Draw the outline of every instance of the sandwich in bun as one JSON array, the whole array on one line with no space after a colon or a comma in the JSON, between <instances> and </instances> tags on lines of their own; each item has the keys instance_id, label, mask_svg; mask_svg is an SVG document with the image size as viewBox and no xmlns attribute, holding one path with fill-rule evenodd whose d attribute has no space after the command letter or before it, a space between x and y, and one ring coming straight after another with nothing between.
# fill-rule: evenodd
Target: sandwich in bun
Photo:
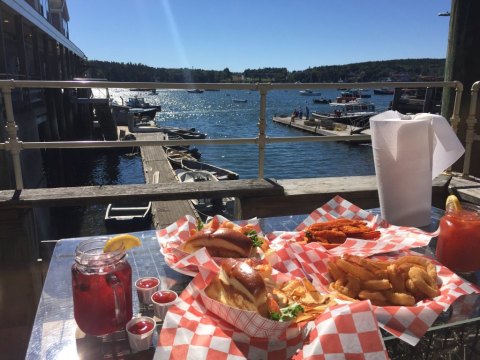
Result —
<instances>
[{"instance_id":1,"label":"sandwich in bun","mask_svg":"<svg viewBox=\"0 0 480 360\"><path fill-rule=\"evenodd\" d=\"M245 233L234 229L221 227L217 229L206 228L197 232L188 238L180 247L180 249L188 253L192 253L204 247L206 247L210 255L214 257L235 258L246 258L252 256L256 246L261 246L263 242L258 236L255 231L251 230Z\"/></svg>"}]
</instances>

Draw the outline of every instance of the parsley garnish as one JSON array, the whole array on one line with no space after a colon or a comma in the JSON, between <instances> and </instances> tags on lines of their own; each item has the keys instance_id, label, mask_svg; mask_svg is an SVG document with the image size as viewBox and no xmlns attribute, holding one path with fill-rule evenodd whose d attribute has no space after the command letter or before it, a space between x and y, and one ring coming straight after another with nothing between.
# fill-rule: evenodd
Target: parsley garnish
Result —
<instances>
[{"instance_id":1,"label":"parsley garnish","mask_svg":"<svg viewBox=\"0 0 480 360\"><path fill-rule=\"evenodd\" d=\"M258 236L256 231L255 230L251 230L245 233L245 235L252 239L252 245L255 247L262 247L260 246L264 243L263 242Z\"/></svg>"},{"instance_id":2,"label":"parsley garnish","mask_svg":"<svg viewBox=\"0 0 480 360\"><path fill-rule=\"evenodd\" d=\"M300 305L295 303L287 307L280 309L280 313L278 312L274 312L270 313L270 319L278 321L289 321L295 318L296 318L299 313L304 312L304 308Z\"/></svg>"},{"instance_id":3,"label":"parsley garnish","mask_svg":"<svg viewBox=\"0 0 480 360\"><path fill-rule=\"evenodd\" d=\"M202 230L204 226L203 222L199 219L197 219L197 231L198 231Z\"/></svg>"}]
</instances>

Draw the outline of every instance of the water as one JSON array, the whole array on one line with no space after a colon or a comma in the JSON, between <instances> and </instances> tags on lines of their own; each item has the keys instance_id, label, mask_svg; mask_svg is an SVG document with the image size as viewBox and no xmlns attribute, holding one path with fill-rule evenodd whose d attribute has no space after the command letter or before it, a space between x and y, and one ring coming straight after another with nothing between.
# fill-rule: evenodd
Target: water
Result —
<instances>
[{"instance_id":1,"label":"water","mask_svg":"<svg viewBox=\"0 0 480 360\"><path fill-rule=\"evenodd\" d=\"M175 126L186 128L194 127L199 131L207 134L209 138L250 138L258 136L259 92L238 90L205 91L204 93L189 93L184 90L157 90L157 95L152 95L147 92L132 92L122 89L111 89L109 94L120 103L132 96L145 97L148 102L162 105L162 110L155 118L158 125ZM356 145L338 142L300 143L267 144L264 171L264 177L276 179L288 179L322 177L374 175L374 168L372 151L370 145ZM71 165L79 175L76 185L140 184L144 182L141 160L139 156L129 156L111 153L93 156L80 157ZM280 90L268 92L267 100L267 125L266 132L268 137L289 137L309 134L272 121L273 115L290 115L294 109L309 107L310 111L326 112L330 109L328 104L313 104L314 97L300 95L297 90ZM254 145L209 145L197 146L202 154L202 160L234 171L240 174L240 179L258 178L258 148ZM109 233L102 223L106 205L97 205L84 208L76 208L64 219L56 220L59 231L58 237L84 236ZM392 97L372 95L372 99L368 99L376 104L377 111L385 111ZM339 91L323 89L322 96L333 100L339 95ZM232 99L246 99L247 103L236 103ZM66 211L61 211L64 218Z\"/></svg>"}]
</instances>

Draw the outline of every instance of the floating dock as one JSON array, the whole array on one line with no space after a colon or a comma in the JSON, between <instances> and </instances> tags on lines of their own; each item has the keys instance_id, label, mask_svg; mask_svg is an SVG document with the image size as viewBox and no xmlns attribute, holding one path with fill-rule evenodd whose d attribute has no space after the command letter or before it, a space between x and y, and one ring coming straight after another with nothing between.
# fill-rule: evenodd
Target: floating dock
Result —
<instances>
[{"instance_id":1,"label":"floating dock","mask_svg":"<svg viewBox=\"0 0 480 360\"><path fill-rule=\"evenodd\" d=\"M358 135L371 135L370 129L362 129L354 126L328 121L300 119L297 118L293 119L291 117L283 116L274 116L273 119L274 122L282 124L314 134L325 136L349 136L354 137ZM362 142L366 142L364 139Z\"/></svg>"}]
</instances>

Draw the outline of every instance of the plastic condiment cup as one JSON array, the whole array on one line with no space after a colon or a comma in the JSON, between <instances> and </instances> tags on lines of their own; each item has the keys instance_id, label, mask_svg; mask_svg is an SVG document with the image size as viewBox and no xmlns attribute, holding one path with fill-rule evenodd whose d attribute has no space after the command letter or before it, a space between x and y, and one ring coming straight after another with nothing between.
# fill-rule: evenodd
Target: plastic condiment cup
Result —
<instances>
[{"instance_id":1,"label":"plastic condiment cup","mask_svg":"<svg viewBox=\"0 0 480 360\"><path fill-rule=\"evenodd\" d=\"M163 321L167 312L170 307L177 302L178 298L177 293L171 290L159 290L153 293L151 297L151 301L153 305L154 313L156 317Z\"/></svg>"},{"instance_id":2,"label":"plastic condiment cup","mask_svg":"<svg viewBox=\"0 0 480 360\"><path fill-rule=\"evenodd\" d=\"M143 277L138 279L135 283L135 287L137 292L138 298L140 303L148 305L151 304L151 295L157 291L160 283L159 279L155 277Z\"/></svg>"},{"instance_id":3,"label":"plastic condiment cup","mask_svg":"<svg viewBox=\"0 0 480 360\"><path fill-rule=\"evenodd\" d=\"M131 350L134 352L143 351L148 349L152 346L153 333L156 328L156 323L154 319L150 317L142 316L133 318L126 324L126 329Z\"/></svg>"}]
</instances>

